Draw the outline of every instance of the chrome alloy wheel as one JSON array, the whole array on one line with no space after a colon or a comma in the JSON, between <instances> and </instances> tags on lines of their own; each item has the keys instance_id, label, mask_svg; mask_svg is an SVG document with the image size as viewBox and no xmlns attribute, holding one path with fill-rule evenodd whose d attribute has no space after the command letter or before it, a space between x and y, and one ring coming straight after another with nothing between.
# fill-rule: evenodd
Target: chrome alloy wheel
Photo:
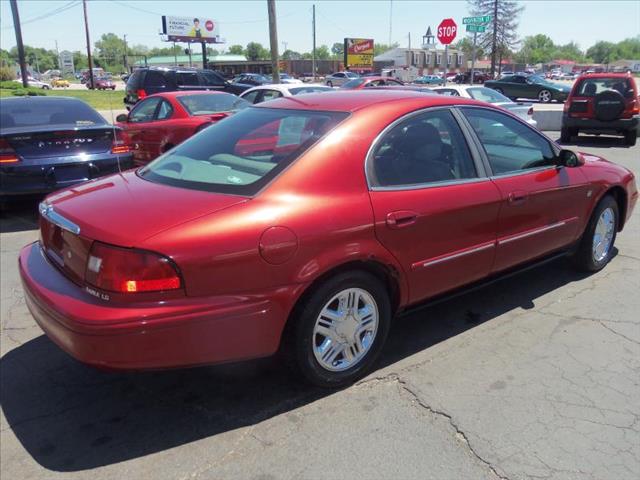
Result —
<instances>
[{"instance_id":1,"label":"chrome alloy wheel","mask_svg":"<svg viewBox=\"0 0 640 480\"><path fill-rule=\"evenodd\" d=\"M377 305L372 295L360 288L350 288L341 291L326 303L315 322L312 338L314 355L321 367L329 371L343 371L357 364L366 356L374 342L378 330L379 318L379 313Z\"/></svg>"},{"instance_id":2,"label":"chrome alloy wheel","mask_svg":"<svg viewBox=\"0 0 640 480\"><path fill-rule=\"evenodd\" d=\"M550 102L552 97L551 93L547 90L541 90L539 93L538 98L541 102L546 103Z\"/></svg>"},{"instance_id":3,"label":"chrome alloy wheel","mask_svg":"<svg viewBox=\"0 0 640 480\"><path fill-rule=\"evenodd\" d=\"M615 229L615 215L612 208L606 208L601 214L597 222L593 237L592 250L593 259L598 263L603 261L609 253L614 235Z\"/></svg>"}]
</instances>

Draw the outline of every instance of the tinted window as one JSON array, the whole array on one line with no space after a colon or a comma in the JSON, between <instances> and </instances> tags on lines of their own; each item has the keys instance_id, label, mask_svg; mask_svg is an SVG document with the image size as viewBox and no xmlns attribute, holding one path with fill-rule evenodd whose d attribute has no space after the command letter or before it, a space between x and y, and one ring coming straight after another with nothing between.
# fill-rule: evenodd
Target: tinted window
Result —
<instances>
[{"instance_id":1,"label":"tinted window","mask_svg":"<svg viewBox=\"0 0 640 480\"><path fill-rule=\"evenodd\" d=\"M101 125L107 122L94 110L82 101L65 99L25 98L7 99L0 100L0 128L53 125L61 125L61 124L78 126L89 125Z\"/></svg>"},{"instance_id":2,"label":"tinted window","mask_svg":"<svg viewBox=\"0 0 640 480\"><path fill-rule=\"evenodd\" d=\"M576 96L593 97L603 91L612 89L617 91L624 96L628 90L632 88L628 79L620 78L588 78L581 80L576 90Z\"/></svg>"},{"instance_id":3,"label":"tinted window","mask_svg":"<svg viewBox=\"0 0 640 480\"><path fill-rule=\"evenodd\" d=\"M189 95L182 95L176 98L191 115L197 115L210 114L220 112L224 112L235 111L246 107L250 104L246 100L230 94L222 93L211 93L213 94Z\"/></svg>"},{"instance_id":4,"label":"tinted window","mask_svg":"<svg viewBox=\"0 0 640 480\"><path fill-rule=\"evenodd\" d=\"M163 100L160 104L160 106L157 113L156 119L159 120L164 120L170 118L173 113L173 108L169 103L169 102Z\"/></svg>"},{"instance_id":5,"label":"tinted window","mask_svg":"<svg viewBox=\"0 0 640 480\"><path fill-rule=\"evenodd\" d=\"M260 94L260 90L255 90L253 91L248 93L242 96L243 99L250 103L255 103L256 97Z\"/></svg>"},{"instance_id":6,"label":"tinted window","mask_svg":"<svg viewBox=\"0 0 640 480\"><path fill-rule=\"evenodd\" d=\"M204 80L204 85L211 86L224 86L225 82L223 78L213 72L200 72Z\"/></svg>"},{"instance_id":7,"label":"tinted window","mask_svg":"<svg viewBox=\"0 0 640 480\"><path fill-rule=\"evenodd\" d=\"M516 81L514 76L505 76L499 81L505 82L512 83Z\"/></svg>"},{"instance_id":8,"label":"tinted window","mask_svg":"<svg viewBox=\"0 0 640 480\"><path fill-rule=\"evenodd\" d=\"M134 108L129 115L129 122L135 122L133 123L144 122L149 122L153 120L156 108L162 99L155 97L157 98L152 98L146 99L137 104Z\"/></svg>"},{"instance_id":9,"label":"tinted window","mask_svg":"<svg viewBox=\"0 0 640 480\"><path fill-rule=\"evenodd\" d=\"M158 87L167 88L167 81L164 75L160 72L155 71L151 70L147 70L145 78L145 85L149 87Z\"/></svg>"},{"instance_id":10,"label":"tinted window","mask_svg":"<svg viewBox=\"0 0 640 480\"><path fill-rule=\"evenodd\" d=\"M512 101L505 96L495 90L484 87L473 87L466 90L472 98L477 100L484 101L489 103L510 102Z\"/></svg>"},{"instance_id":11,"label":"tinted window","mask_svg":"<svg viewBox=\"0 0 640 480\"><path fill-rule=\"evenodd\" d=\"M348 115L344 113L260 108L250 108L242 111L206 129L160 157L138 172L142 177L151 181L192 189L244 195L253 195L270 182L275 176Z\"/></svg>"},{"instance_id":12,"label":"tinted window","mask_svg":"<svg viewBox=\"0 0 640 480\"><path fill-rule=\"evenodd\" d=\"M180 86L199 86L200 82L197 73L193 72L177 72L176 75L177 84Z\"/></svg>"},{"instance_id":13,"label":"tinted window","mask_svg":"<svg viewBox=\"0 0 640 480\"><path fill-rule=\"evenodd\" d=\"M476 170L465 139L456 121L448 110L438 110L415 115L400 123L385 134L373 153L373 169L369 172L373 186L407 186L446 181L473 178L477 176Z\"/></svg>"},{"instance_id":14,"label":"tinted window","mask_svg":"<svg viewBox=\"0 0 640 480\"><path fill-rule=\"evenodd\" d=\"M466 108L463 110L466 117L482 143L494 174L501 174L534 168L556 165L555 153L550 143L531 128L519 121L499 112L477 108L472 109Z\"/></svg>"}]
</instances>

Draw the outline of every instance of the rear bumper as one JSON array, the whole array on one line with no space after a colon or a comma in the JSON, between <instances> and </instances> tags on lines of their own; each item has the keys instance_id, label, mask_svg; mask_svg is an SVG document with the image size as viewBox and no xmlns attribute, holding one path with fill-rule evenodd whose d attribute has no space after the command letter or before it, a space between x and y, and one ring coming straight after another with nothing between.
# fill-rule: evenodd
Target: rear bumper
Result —
<instances>
[{"instance_id":1,"label":"rear bumper","mask_svg":"<svg viewBox=\"0 0 640 480\"><path fill-rule=\"evenodd\" d=\"M125 305L121 303L115 304L96 298L71 281L47 260L38 242L23 247L19 257L19 269L24 289L26 303L37 323L52 341L69 354L81 362L102 368L120 370L156 369L219 363L272 355L277 349L288 312L286 306L297 293L301 286L283 287L255 295L184 298L155 302L135 302Z\"/></svg>"},{"instance_id":2,"label":"rear bumper","mask_svg":"<svg viewBox=\"0 0 640 480\"><path fill-rule=\"evenodd\" d=\"M110 155L92 156L88 159L79 161L72 158L62 161L49 162L45 160L36 165L34 161L25 164L9 165L0 167L0 197L7 198L29 195L35 195L46 194L85 181L135 167L132 154L120 155ZM82 167L82 172L77 175L72 175L67 178L57 178L55 172L55 168L73 168Z\"/></svg>"},{"instance_id":3,"label":"rear bumper","mask_svg":"<svg viewBox=\"0 0 640 480\"><path fill-rule=\"evenodd\" d=\"M582 131L605 132L619 132L633 130L637 130L640 123L640 116L636 115L628 119L622 119L606 122L595 119L575 117L563 114L562 126L566 128L577 128Z\"/></svg>"}]
</instances>

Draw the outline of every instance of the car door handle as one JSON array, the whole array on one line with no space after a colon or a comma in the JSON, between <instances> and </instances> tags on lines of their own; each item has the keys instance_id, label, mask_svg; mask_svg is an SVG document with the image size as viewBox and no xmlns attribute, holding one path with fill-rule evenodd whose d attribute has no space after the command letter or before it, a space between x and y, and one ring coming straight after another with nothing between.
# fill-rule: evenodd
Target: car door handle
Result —
<instances>
[{"instance_id":1,"label":"car door handle","mask_svg":"<svg viewBox=\"0 0 640 480\"><path fill-rule=\"evenodd\" d=\"M409 211L397 211L391 212L386 216L386 223L389 228L394 229L398 229L407 227L415 224L418 216L417 212Z\"/></svg>"},{"instance_id":2,"label":"car door handle","mask_svg":"<svg viewBox=\"0 0 640 480\"><path fill-rule=\"evenodd\" d=\"M519 205L523 204L527 201L528 195L528 193L524 191L515 191L508 194L508 202L513 205Z\"/></svg>"}]
</instances>

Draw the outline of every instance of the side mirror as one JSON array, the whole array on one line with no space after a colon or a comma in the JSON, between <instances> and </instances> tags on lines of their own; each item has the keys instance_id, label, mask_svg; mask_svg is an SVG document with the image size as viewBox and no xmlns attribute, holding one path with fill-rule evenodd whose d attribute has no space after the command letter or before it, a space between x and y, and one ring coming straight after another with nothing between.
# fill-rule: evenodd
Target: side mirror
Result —
<instances>
[{"instance_id":1,"label":"side mirror","mask_svg":"<svg viewBox=\"0 0 640 480\"><path fill-rule=\"evenodd\" d=\"M559 152L558 158L558 165L570 168L584 165L585 161L583 155L568 149L564 149Z\"/></svg>"},{"instance_id":2,"label":"side mirror","mask_svg":"<svg viewBox=\"0 0 640 480\"><path fill-rule=\"evenodd\" d=\"M120 123L126 123L128 120L128 115L126 114L120 114L116 116L116 121Z\"/></svg>"}]
</instances>

